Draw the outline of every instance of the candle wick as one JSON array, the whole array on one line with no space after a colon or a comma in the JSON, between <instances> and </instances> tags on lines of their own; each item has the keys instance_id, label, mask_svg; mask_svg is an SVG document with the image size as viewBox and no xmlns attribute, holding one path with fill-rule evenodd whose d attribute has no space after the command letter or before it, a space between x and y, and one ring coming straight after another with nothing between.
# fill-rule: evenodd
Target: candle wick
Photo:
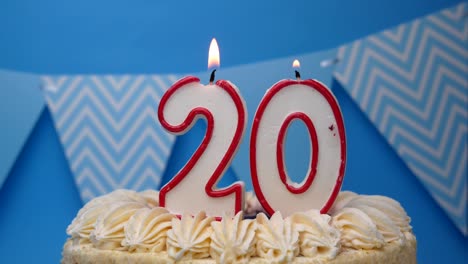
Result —
<instances>
[{"instance_id":1,"label":"candle wick","mask_svg":"<svg viewBox=\"0 0 468 264\"><path fill-rule=\"evenodd\" d=\"M300 74L298 70L295 70L295 76L297 80L300 80L301 78Z\"/></svg>"},{"instance_id":2,"label":"candle wick","mask_svg":"<svg viewBox=\"0 0 468 264\"><path fill-rule=\"evenodd\" d=\"M211 74L209 82L211 84L213 84L215 77L215 75L216 69L214 69Z\"/></svg>"}]
</instances>

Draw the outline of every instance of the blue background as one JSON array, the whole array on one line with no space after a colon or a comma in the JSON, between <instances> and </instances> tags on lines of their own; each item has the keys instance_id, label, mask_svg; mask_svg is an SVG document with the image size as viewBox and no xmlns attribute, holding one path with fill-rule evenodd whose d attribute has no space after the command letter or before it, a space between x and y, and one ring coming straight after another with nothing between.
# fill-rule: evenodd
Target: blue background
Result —
<instances>
[{"instance_id":1,"label":"blue background","mask_svg":"<svg viewBox=\"0 0 468 264\"><path fill-rule=\"evenodd\" d=\"M220 44L223 67L227 67L327 49L455 4L461 1L434 0L429 3L425 0L345 1L332 0L326 1L214 1L197 2L135 0L131 1L56 1L9 0L0 2L0 68L38 73L179 73L204 71L206 66L206 52L209 41L215 36ZM82 205L47 108L42 113L37 124L0 191L0 263L58 263L62 245L66 238L65 229ZM415 177L410 172L338 83L334 82L332 87L341 105L346 123L348 146L348 160L344 188L355 192L387 195L398 199L409 213L418 241L418 263L463 263L463 259L468 259L468 243ZM194 131L178 139L165 176L171 175L181 167L202 135L203 124L198 124ZM229 171L225 183L234 175ZM2 124L1 129L8 129L7 124Z\"/></svg>"}]
</instances>

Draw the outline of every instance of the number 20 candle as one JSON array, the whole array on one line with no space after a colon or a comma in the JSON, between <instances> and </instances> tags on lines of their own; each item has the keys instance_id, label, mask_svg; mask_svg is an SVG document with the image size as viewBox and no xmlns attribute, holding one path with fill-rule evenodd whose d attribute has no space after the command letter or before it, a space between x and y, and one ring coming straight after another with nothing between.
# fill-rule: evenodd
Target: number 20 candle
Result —
<instances>
[{"instance_id":1,"label":"number 20 candle","mask_svg":"<svg viewBox=\"0 0 468 264\"><path fill-rule=\"evenodd\" d=\"M175 214L189 213L194 214L204 210L210 216L220 217L225 213L233 215L243 209L244 186L243 182L236 182L225 188L217 189L216 184L229 166L236 152L244 134L247 118L246 106L235 85L228 81L220 80L214 83L215 70L212 71L209 85L203 85L198 78L190 76L181 79L171 86L162 98L158 110L158 118L163 127L174 134L182 134L189 130L198 118L205 118L207 122L207 131L201 144L187 163L160 191L160 204ZM215 39L212 40L209 53L209 69L211 61L219 65L219 50Z\"/></svg>"},{"instance_id":2,"label":"number 20 candle","mask_svg":"<svg viewBox=\"0 0 468 264\"><path fill-rule=\"evenodd\" d=\"M258 107L254 118L250 142L250 164L253 187L260 202L264 208L271 216L277 210L286 216L298 211L306 211L312 209L317 209L324 213L331 207L341 187L344 175L346 156L346 143L343 119L338 103L327 87L315 80L301 80L299 73L296 69L296 80L282 80L271 87L264 96ZM301 183L292 182L289 177L285 168L284 155L284 146L285 138L289 125L295 120L301 121L306 125L310 139L311 153L307 175ZM299 63L296 59L293 66L299 67Z\"/></svg>"}]
</instances>

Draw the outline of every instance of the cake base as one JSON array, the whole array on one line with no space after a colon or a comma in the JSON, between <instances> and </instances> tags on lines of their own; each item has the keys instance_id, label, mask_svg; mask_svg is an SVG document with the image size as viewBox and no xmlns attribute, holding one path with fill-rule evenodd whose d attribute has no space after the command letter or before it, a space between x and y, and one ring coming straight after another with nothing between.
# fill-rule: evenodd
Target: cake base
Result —
<instances>
[{"instance_id":1,"label":"cake base","mask_svg":"<svg viewBox=\"0 0 468 264\"><path fill-rule=\"evenodd\" d=\"M295 258L292 263L295 264L321 264L325 263L330 264L375 264L379 263L392 264L416 264L416 238L413 236L408 238L407 243L402 244L395 242L389 243L380 249L365 250L343 249L335 259L328 261L321 259L311 258L300 256ZM106 250L96 249L91 244L77 245L73 245L73 241L70 239L64 244L62 264L99 264L122 263L147 264L165 264L175 262L165 252L161 253L131 253L127 251ZM213 259L191 259L189 260L183 260L176 262L183 264L214 264L217 262ZM270 264L271 260L255 257L248 263L257 264Z\"/></svg>"}]
</instances>

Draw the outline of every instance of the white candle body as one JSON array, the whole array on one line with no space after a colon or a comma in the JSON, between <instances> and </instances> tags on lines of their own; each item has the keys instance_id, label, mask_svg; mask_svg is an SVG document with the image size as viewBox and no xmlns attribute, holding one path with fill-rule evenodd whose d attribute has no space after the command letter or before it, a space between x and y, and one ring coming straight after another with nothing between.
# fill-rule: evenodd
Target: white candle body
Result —
<instances>
[{"instance_id":1,"label":"white candle body","mask_svg":"<svg viewBox=\"0 0 468 264\"><path fill-rule=\"evenodd\" d=\"M229 215L234 215L236 211L242 210L244 187L243 182L237 182L228 187L221 189L216 189L216 184L229 166L236 152L245 130L247 118L245 103L240 96L236 87L232 84L224 81L225 86L231 86L225 89L215 84L209 85L203 85L196 81L192 81L179 87L174 91L160 108L162 116L166 123L174 127L185 125L185 129L177 133L184 133L191 128L198 118L207 118L201 114L196 115L192 121L187 120L192 111L196 109L204 109L212 115L212 123L208 122L207 133L204 138L209 137L210 128L212 132L210 142L202 142L199 148L207 147L197 160L193 160L196 154L191 159L179 173L167 184L161 189L165 207L173 213L178 214L189 213L194 215L200 211L205 211L207 215L219 217L225 213ZM205 190L210 179L215 181L212 189L220 197L212 197ZM174 182L176 177L180 176L186 168L185 176L179 181Z\"/></svg>"},{"instance_id":2,"label":"white candle body","mask_svg":"<svg viewBox=\"0 0 468 264\"><path fill-rule=\"evenodd\" d=\"M343 176L346 146L344 135L344 128L341 113L334 97L324 85L321 90L296 81L282 81L273 86L265 95L255 115L251 138L251 166L253 185L259 200L270 215L275 211L280 211L285 217L299 211L305 211L315 209L326 211L333 201L341 186ZM296 189L305 184L306 179L301 183L294 183L287 176L286 183L282 181L280 175L281 169L278 165L278 146L281 128L289 116L302 113L308 117L315 129L318 159L314 178L308 189L300 193L294 193L288 190L287 184ZM303 142L311 145L311 156L312 154L312 143ZM309 175L311 168L310 163L307 175Z\"/></svg>"}]
</instances>

